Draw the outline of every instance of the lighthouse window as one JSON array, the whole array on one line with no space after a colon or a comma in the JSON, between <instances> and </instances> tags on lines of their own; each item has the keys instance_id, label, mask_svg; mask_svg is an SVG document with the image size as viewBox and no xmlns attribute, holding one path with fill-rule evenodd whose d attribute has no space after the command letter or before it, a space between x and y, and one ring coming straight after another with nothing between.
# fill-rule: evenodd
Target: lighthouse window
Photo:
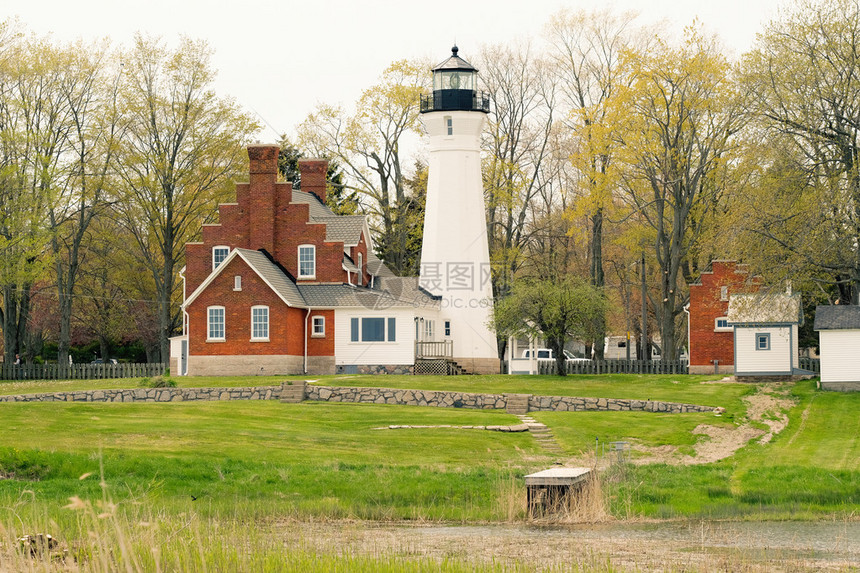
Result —
<instances>
[{"instance_id":1,"label":"lighthouse window","mask_svg":"<svg viewBox=\"0 0 860 573\"><path fill-rule=\"evenodd\" d=\"M453 120L451 116L446 116L447 131L447 135L453 135Z\"/></svg>"}]
</instances>

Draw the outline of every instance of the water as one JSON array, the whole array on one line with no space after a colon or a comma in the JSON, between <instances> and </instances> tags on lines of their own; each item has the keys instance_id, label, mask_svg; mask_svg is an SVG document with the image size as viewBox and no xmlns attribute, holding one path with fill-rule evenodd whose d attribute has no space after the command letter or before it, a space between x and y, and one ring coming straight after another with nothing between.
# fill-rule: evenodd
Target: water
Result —
<instances>
[{"instance_id":1,"label":"water","mask_svg":"<svg viewBox=\"0 0 860 573\"><path fill-rule=\"evenodd\" d=\"M512 541L533 541L537 538L545 542L575 539L598 543L605 542L614 546L629 544L633 546L660 545L677 549L690 549L708 552L716 550L734 550L752 556L773 556L845 563L860 567L860 522L702 522L683 523L638 523L554 526L464 526L416 528L413 534L431 538L453 536L461 538L508 538Z\"/></svg>"}]
</instances>

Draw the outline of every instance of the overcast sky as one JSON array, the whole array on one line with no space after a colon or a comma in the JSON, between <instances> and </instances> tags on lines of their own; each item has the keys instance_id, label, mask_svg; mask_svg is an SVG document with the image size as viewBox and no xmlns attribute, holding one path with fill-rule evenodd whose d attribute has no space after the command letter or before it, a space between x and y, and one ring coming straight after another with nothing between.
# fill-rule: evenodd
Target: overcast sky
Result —
<instances>
[{"instance_id":1,"label":"overcast sky","mask_svg":"<svg viewBox=\"0 0 860 573\"><path fill-rule=\"evenodd\" d=\"M172 43L181 34L206 40L215 51L212 62L219 73L216 89L220 95L230 95L268 126L257 137L264 142L275 142L281 133L290 133L318 102L352 104L363 89L373 84L385 67L394 60L426 57L435 62L446 59L455 40L467 61L482 45L539 36L549 17L563 7L590 10L608 6L619 12L637 9L644 24L666 20L669 30L677 34L696 17L738 55L750 47L762 25L776 16L779 7L790 5L792 0L617 0L608 3L595 0L467 0L463 2L395 0L43 0L0 0L2 18L18 17L27 28L39 34L51 34L58 40L110 38L115 44L128 44L136 31L161 36Z\"/></svg>"}]
</instances>

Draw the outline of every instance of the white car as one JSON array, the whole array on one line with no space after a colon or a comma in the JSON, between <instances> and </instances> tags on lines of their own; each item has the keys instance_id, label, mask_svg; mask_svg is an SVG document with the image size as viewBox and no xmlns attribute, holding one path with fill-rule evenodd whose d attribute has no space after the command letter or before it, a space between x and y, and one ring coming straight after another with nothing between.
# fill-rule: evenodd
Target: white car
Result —
<instances>
[{"instance_id":1,"label":"white car","mask_svg":"<svg viewBox=\"0 0 860 573\"><path fill-rule=\"evenodd\" d=\"M541 348L535 350L536 354L537 360L554 360L553 351L550 349ZM532 357L530 349L525 349L522 354L522 358L527 359Z\"/></svg>"},{"instance_id":2,"label":"white car","mask_svg":"<svg viewBox=\"0 0 860 573\"><path fill-rule=\"evenodd\" d=\"M537 360L555 360L554 354L552 349L541 348L535 349ZM592 360L587 358L576 358L573 354L566 350L563 350L565 358L568 363L579 364L579 363L584 364L593 362ZM530 349L525 349L522 354L522 358L526 359L531 358Z\"/></svg>"},{"instance_id":3,"label":"white car","mask_svg":"<svg viewBox=\"0 0 860 573\"><path fill-rule=\"evenodd\" d=\"M577 364L590 364L592 361L592 359L586 358L579 358L574 356L573 354L566 350L563 350L564 354L568 363Z\"/></svg>"}]
</instances>

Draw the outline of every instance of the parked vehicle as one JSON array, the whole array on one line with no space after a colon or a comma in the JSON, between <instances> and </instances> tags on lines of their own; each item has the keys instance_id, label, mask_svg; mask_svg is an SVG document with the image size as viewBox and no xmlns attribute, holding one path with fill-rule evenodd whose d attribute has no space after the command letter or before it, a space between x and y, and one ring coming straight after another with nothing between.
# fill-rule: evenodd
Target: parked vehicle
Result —
<instances>
[{"instance_id":1,"label":"parked vehicle","mask_svg":"<svg viewBox=\"0 0 860 573\"><path fill-rule=\"evenodd\" d=\"M554 360L553 350L549 349L541 348L535 350L537 360ZM522 358L527 359L532 358L531 351L530 349L525 349L522 354Z\"/></svg>"},{"instance_id":2,"label":"parked vehicle","mask_svg":"<svg viewBox=\"0 0 860 573\"><path fill-rule=\"evenodd\" d=\"M105 360L101 358L98 358L94 360L89 364L110 364L115 365L118 363L116 359L112 358Z\"/></svg>"},{"instance_id":3,"label":"parked vehicle","mask_svg":"<svg viewBox=\"0 0 860 573\"><path fill-rule=\"evenodd\" d=\"M552 349L541 348L535 349L537 360L555 360L554 354ZM591 363L593 360L586 358L579 358L575 356L567 350L563 350L565 358L568 363ZM530 349L525 349L522 354L522 358L527 359L531 358Z\"/></svg>"},{"instance_id":4,"label":"parked vehicle","mask_svg":"<svg viewBox=\"0 0 860 573\"><path fill-rule=\"evenodd\" d=\"M580 358L575 356L570 352L568 350L564 350L563 352L566 358L567 363L576 364L590 364L593 360L589 358Z\"/></svg>"}]
</instances>

